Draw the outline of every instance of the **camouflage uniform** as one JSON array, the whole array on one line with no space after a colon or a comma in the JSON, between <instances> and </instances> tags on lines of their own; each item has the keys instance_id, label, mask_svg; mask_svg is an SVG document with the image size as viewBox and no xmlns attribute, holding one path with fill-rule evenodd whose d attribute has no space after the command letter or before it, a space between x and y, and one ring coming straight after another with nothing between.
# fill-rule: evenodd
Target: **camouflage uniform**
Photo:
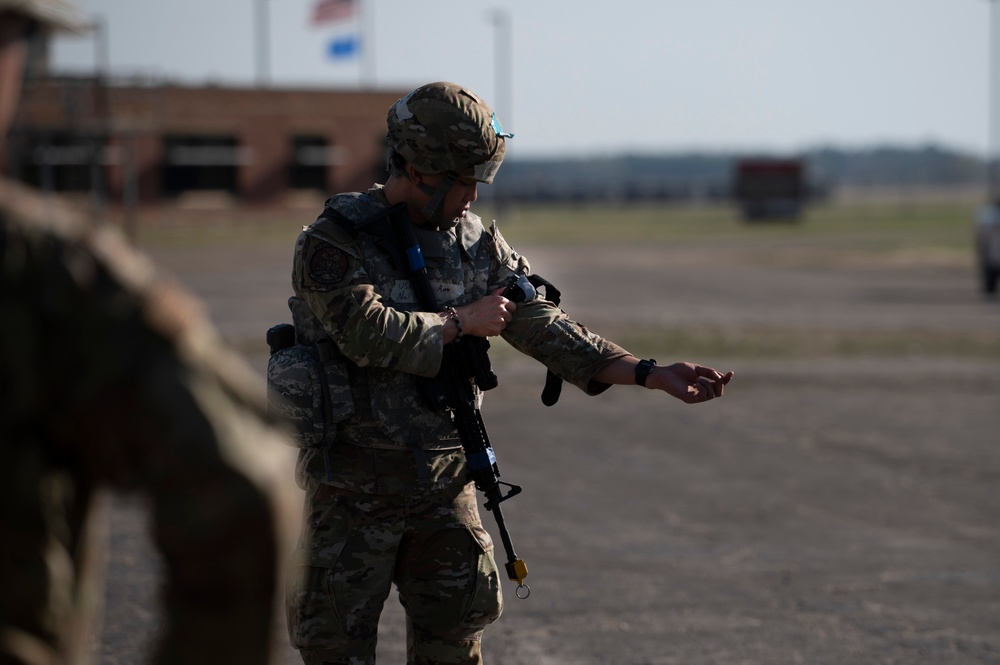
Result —
<instances>
[{"instance_id":1,"label":"camouflage uniform","mask_svg":"<svg viewBox=\"0 0 1000 665\"><path fill-rule=\"evenodd\" d=\"M144 258L129 249L112 229L89 227L73 214L11 182L0 180L0 588L0 663L85 663L92 620L100 605L99 569L104 562L93 536L103 517L96 508L103 488L141 492L149 497L154 521L154 537L167 565L163 599L166 624L158 647L157 661L184 663L268 663L276 572L284 546L281 521L300 498L280 475L291 470L287 440L263 423L261 398L244 392L256 382L252 371L219 344L195 300L157 275Z\"/></svg>"},{"instance_id":2,"label":"camouflage uniform","mask_svg":"<svg viewBox=\"0 0 1000 665\"><path fill-rule=\"evenodd\" d=\"M294 254L292 313L301 343L310 344L325 336L333 342L330 416L336 429L331 444L304 448L299 459L299 480L306 490L305 524L295 557L308 571L298 576L304 583L290 587L287 607L291 640L307 663L373 663L378 617L393 583L407 612L410 663L481 663L479 642L483 628L498 617L502 607L499 579L489 535L481 526L475 495L450 413L430 411L418 389L419 378L436 375L443 355L442 318L420 306L409 278L394 267L377 237L356 226L389 205L379 184L366 193L341 194L328 200L326 213L299 236ZM494 225L490 230L471 212L453 228L442 230L415 229L441 307L466 305L498 289L511 275L529 272L528 262L508 245ZM595 373L607 363L628 353L576 324L552 303L540 299L519 305L502 338L584 391L595 395L609 386L590 382Z\"/></svg>"}]
</instances>

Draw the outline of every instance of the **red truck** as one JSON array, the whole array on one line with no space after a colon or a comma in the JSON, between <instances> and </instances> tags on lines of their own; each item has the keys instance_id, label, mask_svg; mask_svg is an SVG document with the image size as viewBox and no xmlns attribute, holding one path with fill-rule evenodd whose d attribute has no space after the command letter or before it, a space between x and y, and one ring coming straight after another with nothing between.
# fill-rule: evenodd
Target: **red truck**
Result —
<instances>
[{"instance_id":1,"label":"red truck","mask_svg":"<svg viewBox=\"0 0 1000 665\"><path fill-rule=\"evenodd\" d=\"M997 293L998 281L1000 281L1000 197L994 203L984 206L978 211L975 228L975 243L980 271L982 291L991 296Z\"/></svg>"},{"instance_id":2,"label":"red truck","mask_svg":"<svg viewBox=\"0 0 1000 665\"><path fill-rule=\"evenodd\" d=\"M734 170L732 193L745 218L751 220L773 218L797 219L800 215L809 194L805 163L801 159L787 158L746 158L737 160Z\"/></svg>"}]
</instances>

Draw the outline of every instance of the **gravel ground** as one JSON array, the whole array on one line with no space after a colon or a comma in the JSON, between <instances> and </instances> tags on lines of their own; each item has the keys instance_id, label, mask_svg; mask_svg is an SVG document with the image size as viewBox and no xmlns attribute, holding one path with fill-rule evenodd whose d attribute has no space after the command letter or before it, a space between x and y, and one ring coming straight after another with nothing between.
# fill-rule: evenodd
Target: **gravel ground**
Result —
<instances>
[{"instance_id":1,"label":"gravel ground","mask_svg":"<svg viewBox=\"0 0 1000 665\"><path fill-rule=\"evenodd\" d=\"M724 400L690 407L651 393L621 387L591 399L568 387L558 405L546 409L538 399L544 377L542 367L499 349L493 360L501 385L488 396L485 415L505 479L525 488L503 508L518 553L530 567L531 598L518 600L506 584L506 612L484 637L486 661L495 665L881 663L948 665L1000 662L1000 360L946 355L761 359L746 357L691 358L737 373ZM628 329L620 322L711 331L777 330L808 335L820 333L946 335L959 331L1000 332L1000 303L979 296L971 263L854 260L849 248L704 246L692 241L668 247L522 248L538 271L562 287L566 309L597 331ZM258 370L264 369L263 330L285 319L290 247L237 249L157 250L153 256L204 298L215 321ZM155 635L157 562L145 532L145 510L138 500L118 496L112 514L106 621L96 651L100 664L137 663ZM391 596L382 621L379 662L403 662L402 613ZM279 663L300 662L285 643L278 620ZM675 360L669 348L655 348L660 363Z\"/></svg>"}]
</instances>

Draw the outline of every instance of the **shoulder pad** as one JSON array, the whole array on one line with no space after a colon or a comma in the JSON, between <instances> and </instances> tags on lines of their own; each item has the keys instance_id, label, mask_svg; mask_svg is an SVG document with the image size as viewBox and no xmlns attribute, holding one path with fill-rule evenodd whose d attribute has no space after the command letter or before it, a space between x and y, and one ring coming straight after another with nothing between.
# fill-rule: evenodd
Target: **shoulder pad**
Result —
<instances>
[{"instance_id":1,"label":"shoulder pad","mask_svg":"<svg viewBox=\"0 0 1000 665\"><path fill-rule=\"evenodd\" d=\"M336 216L353 228L357 228L374 215L386 207L381 201L367 194L354 192L354 193L339 194L327 200L323 216Z\"/></svg>"},{"instance_id":2,"label":"shoulder pad","mask_svg":"<svg viewBox=\"0 0 1000 665\"><path fill-rule=\"evenodd\" d=\"M335 195L326 201L324 210L313 224L304 230L308 235L319 234L342 243L348 243L355 240L360 229L374 216L385 209L385 205L367 194L353 192Z\"/></svg>"},{"instance_id":3,"label":"shoulder pad","mask_svg":"<svg viewBox=\"0 0 1000 665\"><path fill-rule=\"evenodd\" d=\"M338 245L353 245L356 241L357 231L352 221L339 214L334 210L328 208L310 225L302 229L304 234L330 241Z\"/></svg>"}]
</instances>

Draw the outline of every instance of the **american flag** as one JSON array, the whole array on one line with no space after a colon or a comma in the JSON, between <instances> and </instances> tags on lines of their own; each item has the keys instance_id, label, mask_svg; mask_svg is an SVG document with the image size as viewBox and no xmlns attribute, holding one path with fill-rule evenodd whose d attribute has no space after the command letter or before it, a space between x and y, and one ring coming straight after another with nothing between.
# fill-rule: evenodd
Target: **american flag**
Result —
<instances>
[{"instance_id":1,"label":"american flag","mask_svg":"<svg viewBox=\"0 0 1000 665\"><path fill-rule=\"evenodd\" d=\"M356 10L355 4L355 0L318 0L314 6L311 20L313 25L329 22L344 21L353 18Z\"/></svg>"}]
</instances>

